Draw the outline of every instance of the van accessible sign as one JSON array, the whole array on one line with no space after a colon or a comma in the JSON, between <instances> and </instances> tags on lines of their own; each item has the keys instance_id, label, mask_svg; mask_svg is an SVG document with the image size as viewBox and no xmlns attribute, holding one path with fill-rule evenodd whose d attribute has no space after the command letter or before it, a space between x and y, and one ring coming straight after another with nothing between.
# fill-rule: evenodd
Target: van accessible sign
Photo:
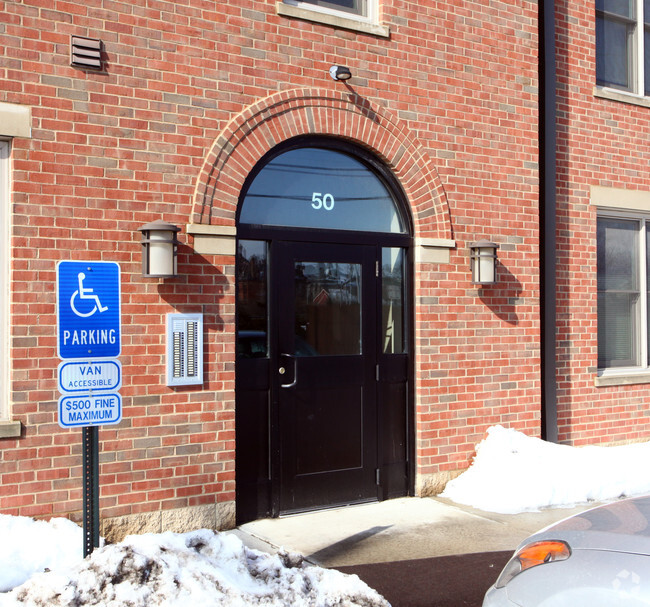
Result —
<instances>
[{"instance_id":1,"label":"van accessible sign","mask_svg":"<svg viewBox=\"0 0 650 607\"><path fill-rule=\"evenodd\" d=\"M116 262L100 262L62 261L57 264L57 293L58 353L60 359L82 359L115 358L119 356L121 351L120 268Z\"/></svg>"},{"instance_id":2,"label":"van accessible sign","mask_svg":"<svg viewBox=\"0 0 650 607\"><path fill-rule=\"evenodd\" d=\"M85 393L99 390L106 391L117 390L121 387L122 369L120 361L116 360L99 360L86 362L74 361L64 361L58 365L59 391L63 393Z\"/></svg>"}]
</instances>

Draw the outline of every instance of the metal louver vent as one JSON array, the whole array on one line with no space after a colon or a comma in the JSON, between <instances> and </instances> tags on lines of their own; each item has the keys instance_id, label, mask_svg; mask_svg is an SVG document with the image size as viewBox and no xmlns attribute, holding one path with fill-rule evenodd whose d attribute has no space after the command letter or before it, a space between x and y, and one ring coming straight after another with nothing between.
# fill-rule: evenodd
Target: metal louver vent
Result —
<instances>
[{"instance_id":1,"label":"metal louver vent","mask_svg":"<svg viewBox=\"0 0 650 607\"><path fill-rule=\"evenodd\" d=\"M71 41L71 66L101 70L102 68L102 61L101 57L102 51L102 42L99 40L72 36Z\"/></svg>"},{"instance_id":2,"label":"metal louver vent","mask_svg":"<svg viewBox=\"0 0 650 607\"><path fill-rule=\"evenodd\" d=\"M167 314L167 385L171 386L180 385L203 384L203 320L201 314Z\"/></svg>"}]
</instances>

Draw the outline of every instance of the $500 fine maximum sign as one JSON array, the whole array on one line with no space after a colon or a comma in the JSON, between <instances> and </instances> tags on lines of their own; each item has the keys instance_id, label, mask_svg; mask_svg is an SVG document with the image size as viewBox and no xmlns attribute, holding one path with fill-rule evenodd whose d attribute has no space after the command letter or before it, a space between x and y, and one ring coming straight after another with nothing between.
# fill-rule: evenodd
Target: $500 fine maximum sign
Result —
<instances>
[{"instance_id":1,"label":"$500 fine maximum sign","mask_svg":"<svg viewBox=\"0 0 650 607\"><path fill-rule=\"evenodd\" d=\"M122 401L119 393L102 393L98 394L79 396L65 396L59 399L59 424L63 427L67 428L71 427L100 425L120 423L122 415Z\"/></svg>"}]
</instances>

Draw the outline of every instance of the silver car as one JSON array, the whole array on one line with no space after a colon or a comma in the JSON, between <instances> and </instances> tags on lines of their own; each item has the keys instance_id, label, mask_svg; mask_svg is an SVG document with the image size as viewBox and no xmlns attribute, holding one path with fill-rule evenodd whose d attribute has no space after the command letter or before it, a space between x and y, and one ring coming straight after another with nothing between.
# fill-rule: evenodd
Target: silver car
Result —
<instances>
[{"instance_id":1,"label":"silver car","mask_svg":"<svg viewBox=\"0 0 650 607\"><path fill-rule=\"evenodd\" d=\"M535 534L521 544L505 567L494 585L485 595L483 607L629 607L650 606L650 496L622 500L591 509L550 526Z\"/></svg>"}]
</instances>

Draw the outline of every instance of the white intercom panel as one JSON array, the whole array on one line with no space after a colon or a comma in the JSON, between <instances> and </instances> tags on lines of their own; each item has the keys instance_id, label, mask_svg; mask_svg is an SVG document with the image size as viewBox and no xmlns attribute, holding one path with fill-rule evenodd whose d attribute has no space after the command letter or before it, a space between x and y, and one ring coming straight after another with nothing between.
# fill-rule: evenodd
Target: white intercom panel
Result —
<instances>
[{"instance_id":1,"label":"white intercom panel","mask_svg":"<svg viewBox=\"0 0 650 607\"><path fill-rule=\"evenodd\" d=\"M167 386L203 384L203 314L184 314L172 313L167 315Z\"/></svg>"}]
</instances>

